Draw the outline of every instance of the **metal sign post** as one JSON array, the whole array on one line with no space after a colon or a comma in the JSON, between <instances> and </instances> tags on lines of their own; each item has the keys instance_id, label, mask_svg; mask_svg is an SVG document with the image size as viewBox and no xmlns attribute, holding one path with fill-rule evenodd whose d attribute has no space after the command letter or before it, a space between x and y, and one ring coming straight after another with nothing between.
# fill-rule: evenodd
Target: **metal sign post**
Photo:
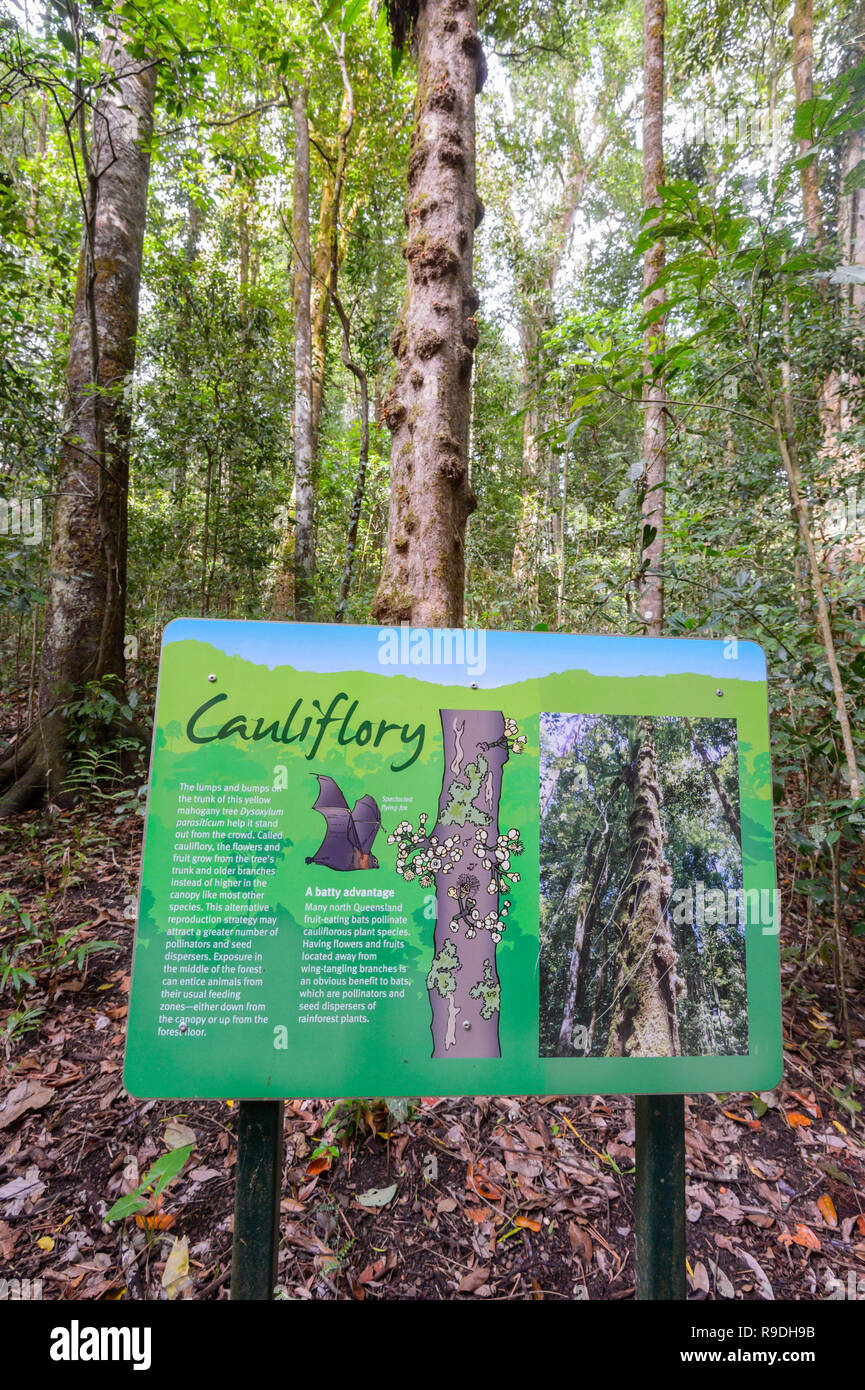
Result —
<instances>
[{"instance_id":1,"label":"metal sign post","mask_svg":"<svg viewBox=\"0 0 865 1390\"><path fill-rule=\"evenodd\" d=\"M685 1176L684 1097L680 1095L645 1095L636 1097L635 1110L635 1257L636 1279L635 1297L639 1300L669 1301L686 1299L685 1260Z\"/></svg>"},{"instance_id":2,"label":"metal sign post","mask_svg":"<svg viewBox=\"0 0 865 1390\"><path fill-rule=\"evenodd\" d=\"M280 1202L282 1181L284 1102L280 1101L241 1101L239 1107L231 1287L232 1301L271 1300L277 1280Z\"/></svg>"}]
</instances>

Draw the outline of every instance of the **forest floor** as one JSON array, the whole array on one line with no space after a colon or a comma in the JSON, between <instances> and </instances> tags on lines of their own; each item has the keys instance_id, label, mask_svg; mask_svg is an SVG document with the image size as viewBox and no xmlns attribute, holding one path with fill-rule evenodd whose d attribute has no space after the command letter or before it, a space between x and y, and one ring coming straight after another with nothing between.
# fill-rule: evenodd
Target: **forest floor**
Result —
<instances>
[{"instance_id":1,"label":"forest floor","mask_svg":"<svg viewBox=\"0 0 865 1390\"><path fill-rule=\"evenodd\" d=\"M13 826L0 853L0 880L35 924L75 933L74 942L111 941L114 946L56 973L50 992L41 978L17 1007L8 993L0 1001L0 1035L8 1037L0 1068L0 1276L41 1279L44 1299L215 1299L228 1297L237 1110L233 1102L136 1101L123 1089L122 1070L142 824L138 817L80 810L54 815L31 813ZM285 1297L303 1299L627 1299L633 1297L633 1101L620 1097L422 1098L399 1124L380 1101L287 1101L279 1283ZM697 1096L687 1102L688 1283L690 1299L817 1299L865 1294L865 1135L858 1103L865 1063L865 1008L861 978L848 992L854 1052L845 1050L834 1016L830 966L785 968L785 1076L773 1093ZM195 1149L156 1211L108 1224L104 1213L169 1146ZM10 1020L22 1007L44 1010L24 1034ZM804 923L787 913L784 941L794 940ZM5 927L0 946L8 951L15 931Z\"/></svg>"}]
</instances>

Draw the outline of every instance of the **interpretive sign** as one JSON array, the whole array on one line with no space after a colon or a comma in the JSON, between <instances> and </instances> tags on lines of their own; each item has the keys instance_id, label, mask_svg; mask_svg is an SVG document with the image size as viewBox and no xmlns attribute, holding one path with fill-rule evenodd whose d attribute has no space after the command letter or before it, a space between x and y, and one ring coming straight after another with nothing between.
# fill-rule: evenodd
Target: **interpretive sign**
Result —
<instances>
[{"instance_id":1,"label":"interpretive sign","mask_svg":"<svg viewBox=\"0 0 865 1390\"><path fill-rule=\"evenodd\" d=\"M167 626L162 648L125 1072L130 1092L150 1097L689 1092L770 1088L781 1075L780 999L765 660L753 643L182 619Z\"/></svg>"}]
</instances>

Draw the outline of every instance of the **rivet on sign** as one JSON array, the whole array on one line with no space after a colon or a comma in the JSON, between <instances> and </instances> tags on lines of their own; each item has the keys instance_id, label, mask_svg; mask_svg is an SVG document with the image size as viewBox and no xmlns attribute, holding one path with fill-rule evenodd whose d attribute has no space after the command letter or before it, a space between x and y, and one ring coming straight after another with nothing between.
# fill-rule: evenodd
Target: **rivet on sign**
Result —
<instances>
[{"instance_id":1,"label":"rivet on sign","mask_svg":"<svg viewBox=\"0 0 865 1390\"><path fill-rule=\"evenodd\" d=\"M212 682L216 682L217 678L218 677L214 674L210 674L208 677L209 682L214 683Z\"/></svg>"},{"instance_id":2,"label":"rivet on sign","mask_svg":"<svg viewBox=\"0 0 865 1390\"><path fill-rule=\"evenodd\" d=\"M716 689L716 696L719 697L723 697L724 692L722 689L718 689L717 691Z\"/></svg>"},{"instance_id":3,"label":"rivet on sign","mask_svg":"<svg viewBox=\"0 0 865 1390\"><path fill-rule=\"evenodd\" d=\"M463 1027L466 1031L470 1030L471 1026L470 1022L466 1021L463 1023Z\"/></svg>"},{"instance_id":4,"label":"rivet on sign","mask_svg":"<svg viewBox=\"0 0 865 1390\"><path fill-rule=\"evenodd\" d=\"M184 1034L187 1030L187 1025L184 1021L179 1024L179 1031Z\"/></svg>"}]
</instances>

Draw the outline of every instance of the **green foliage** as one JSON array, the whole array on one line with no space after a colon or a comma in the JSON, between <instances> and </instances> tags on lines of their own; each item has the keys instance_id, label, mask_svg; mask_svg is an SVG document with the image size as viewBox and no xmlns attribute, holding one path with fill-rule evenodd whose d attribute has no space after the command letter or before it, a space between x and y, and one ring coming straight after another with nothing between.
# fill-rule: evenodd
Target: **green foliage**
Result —
<instances>
[{"instance_id":1,"label":"green foliage","mask_svg":"<svg viewBox=\"0 0 865 1390\"><path fill-rule=\"evenodd\" d=\"M107 1212L105 1219L109 1221L124 1220L145 1208L152 1202L156 1202L168 1185L179 1177L195 1146L191 1144L169 1150L155 1161L136 1188L130 1193L118 1199Z\"/></svg>"},{"instance_id":2,"label":"green foliage","mask_svg":"<svg viewBox=\"0 0 865 1390\"><path fill-rule=\"evenodd\" d=\"M74 968L81 973L92 955L109 950L118 950L118 943L106 940L82 939L80 934L88 923L81 923L62 932L54 932L49 919L47 927L34 921L30 913L22 908L17 897L5 890L0 890L0 990L10 990L17 1004L30 992L45 989L50 999L54 995L60 975ZM13 1026L13 1031L20 1034L32 1013L24 1012Z\"/></svg>"}]
</instances>

